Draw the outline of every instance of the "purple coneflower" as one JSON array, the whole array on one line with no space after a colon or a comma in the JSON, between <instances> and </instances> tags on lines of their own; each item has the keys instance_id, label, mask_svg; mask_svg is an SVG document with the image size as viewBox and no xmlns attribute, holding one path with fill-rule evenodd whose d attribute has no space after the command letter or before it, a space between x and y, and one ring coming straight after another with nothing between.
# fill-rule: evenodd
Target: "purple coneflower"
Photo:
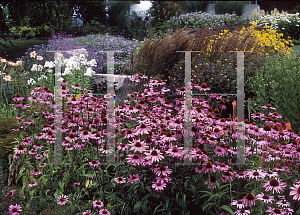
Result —
<instances>
[{"instance_id":1,"label":"purple coneflower","mask_svg":"<svg viewBox=\"0 0 300 215\"><path fill-rule=\"evenodd\" d=\"M99 161L93 160L90 162L89 161L89 165L95 167L96 167L101 163Z\"/></svg>"},{"instance_id":2,"label":"purple coneflower","mask_svg":"<svg viewBox=\"0 0 300 215\"><path fill-rule=\"evenodd\" d=\"M91 211L87 210L87 211L82 213L82 215L92 215Z\"/></svg>"},{"instance_id":3,"label":"purple coneflower","mask_svg":"<svg viewBox=\"0 0 300 215\"><path fill-rule=\"evenodd\" d=\"M26 149L23 145L19 145L16 149L15 147L15 153L17 154L21 154L27 151L27 147Z\"/></svg>"},{"instance_id":4,"label":"purple coneflower","mask_svg":"<svg viewBox=\"0 0 300 215\"><path fill-rule=\"evenodd\" d=\"M243 210L238 210L233 213L236 215L249 215L251 213L250 210L246 210L242 209Z\"/></svg>"},{"instance_id":5,"label":"purple coneflower","mask_svg":"<svg viewBox=\"0 0 300 215\"><path fill-rule=\"evenodd\" d=\"M256 197L251 193L247 193L246 195L242 200L246 207L246 205L249 205L251 207L256 204Z\"/></svg>"},{"instance_id":6,"label":"purple coneflower","mask_svg":"<svg viewBox=\"0 0 300 215\"><path fill-rule=\"evenodd\" d=\"M68 197L67 196L62 194L62 195L58 197L58 199L57 204L64 205L65 205L68 200Z\"/></svg>"},{"instance_id":7,"label":"purple coneflower","mask_svg":"<svg viewBox=\"0 0 300 215\"><path fill-rule=\"evenodd\" d=\"M263 184L264 189L265 187L266 192L272 191L273 195L275 192L278 193L283 192L284 191L286 187L286 183L281 182L281 181L279 178L278 180L274 178L272 178L272 179L268 181L269 182Z\"/></svg>"},{"instance_id":8,"label":"purple coneflower","mask_svg":"<svg viewBox=\"0 0 300 215\"><path fill-rule=\"evenodd\" d=\"M272 208L269 206L268 205L268 210L264 211L270 214L268 215L278 215L279 214L284 215L287 213L282 209L276 208Z\"/></svg>"},{"instance_id":9,"label":"purple coneflower","mask_svg":"<svg viewBox=\"0 0 300 215\"><path fill-rule=\"evenodd\" d=\"M133 183L140 180L139 175L138 174L134 175L131 176L131 174L129 175L130 177L128 180L129 183Z\"/></svg>"},{"instance_id":10,"label":"purple coneflower","mask_svg":"<svg viewBox=\"0 0 300 215\"><path fill-rule=\"evenodd\" d=\"M145 159L148 160L152 160L152 162L158 162L164 158L164 156L162 156L160 150L152 148L154 149L150 150L150 152L146 153L148 152L144 153L147 155Z\"/></svg>"},{"instance_id":11,"label":"purple coneflower","mask_svg":"<svg viewBox=\"0 0 300 215\"><path fill-rule=\"evenodd\" d=\"M126 162L131 162L134 166L137 165L141 164L144 160L145 159L141 156L137 154L133 154L135 155L129 155L127 156L129 157L125 158L129 160Z\"/></svg>"},{"instance_id":12,"label":"purple coneflower","mask_svg":"<svg viewBox=\"0 0 300 215\"><path fill-rule=\"evenodd\" d=\"M270 203L272 203L274 200L274 196L272 196L266 195L262 193L263 194L259 194L256 196L258 200L262 201L267 204Z\"/></svg>"},{"instance_id":13,"label":"purple coneflower","mask_svg":"<svg viewBox=\"0 0 300 215\"><path fill-rule=\"evenodd\" d=\"M235 208L241 209L245 208L245 206L243 202L244 201L239 200L239 201L234 200L236 201L234 201L229 205L233 206L237 207Z\"/></svg>"},{"instance_id":14,"label":"purple coneflower","mask_svg":"<svg viewBox=\"0 0 300 215\"><path fill-rule=\"evenodd\" d=\"M127 182L126 181L126 179L122 177L117 177L113 179L116 181L115 182L119 184Z\"/></svg>"},{"instance_id":15,"label":"purple coneflower","mask_svg":"<svg viewBox=\"0 0 300 215\"><path fill-rule=\"evenodd\" d=\"M101 209L99 212L100 215L110 215L110 212L106 209Z\"/></svg>"},{"instance_id":16,"label":"purple coneflower","mask_svg":"<svg viewBox=\"0 0 300 215\"><path fill-rule=\"evenodd\" d=\"M12 190L8 193L7 194L9 197L10 199L12 197L15 191L13 190Z\"/></svg>"},{"instance_id":17,"label":"purple coneflower","mask_svg":"<svg viewBox=\"0 0 300 215\"><path fill-rule=\"evenodd\" d=\"M294 184L294 187L290 187L291 191L290 190L290 195L293 196L293 200L299 201L300 199L300 184Z\"/></svg>"},{"instance_id":18,"label":"purple coneflower","mask_svg":"<svg viewBox=\"0 0 300 215\"><path fill-rule=\"evenodd\" d=\"M172 170L167 167L169 166L164 167L163 165L157 165L156 169L155 167L153 171L153 172L157 174L158 176L162 175L165 176L169 176L167 175L171 174Z\"/></svg>"},{"instance_id":19,"label":"purple coneflower","mask_svg":"<svg viewBox=\"0 0 300 215\"><path fill-rule=\"evenodd\" d=\"M32 182L27 186L32 187L34 187L38 185L38 183L36 182Z\"/></svg>"},{"instance_id":20,"label":"purple coneflower","mask_svg":"<svg viewBox=\"0 0 300 215\"><path fill-rule=\"evenodd\" d=\"M9 208L9 214L12 215L19 215L18 211L19 212L23 211L21 210L21 206L16 204L14 207L14 205L10 205Z\"/></svg>"},{"instance_id":21,"label":"purple coneflower","mask_svg":"<svg viewBox=\"0 0 300 215\"><path fill-rule=\"evenodd\" d=\"M34 170L29 173L33 175L37 175L41 174L41 170L40 172L36 167Z\"/></svg>"},{"instance_id":22,"label":"purple coneflower","mask_svg":"<svg viewBox=\"0 0 300 215\"><path fill-rule=\"evenodd\" d=\"M102 201L93 201L93 207L99 209L103 207L104 207L104 205Z\"/></svg>"},{"instance_id":23,"label":"purple coneflower","mask_svg":"<svg viewBox=\"0 0 300 215\"><path fill-rule=\"evenodd\" d=\"M153 188L156 190L164 190L164 187L166 187L166 183L159 181L161 182L156 182L152 185L152 189Z\"/></svg>"}]
</instances>

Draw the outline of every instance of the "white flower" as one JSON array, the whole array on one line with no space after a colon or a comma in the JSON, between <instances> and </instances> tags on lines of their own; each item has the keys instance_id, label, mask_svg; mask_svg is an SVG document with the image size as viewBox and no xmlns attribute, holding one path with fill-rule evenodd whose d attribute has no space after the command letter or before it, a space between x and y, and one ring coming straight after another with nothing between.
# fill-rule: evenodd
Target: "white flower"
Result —
<instances>
[{"instance_id":1,"label":"white flower","mask_svg":"<svg viewBox=\"0 0 300 215\"><path fill-rule=\"evenodd\" d=\"M93 76L91 75L95 74L95 71L92 70L91 67L89 67L86 69L86 73L83 75L89 76Z\"/></svg>"},{"instance_id":2,"label":"white flower","mask_svg":"<svg viewBox=\"0 0 300 215\"><path fill-rule=\"evenodd\" d=\"M49 73L53 72L53 70L51 69L47 69L46 72Z\"/></svg>"},{"instance_id":3,"label":"white flower","mask_svg":"<svg viewBox=\"0 0 300 215\"><path fill-rule=\"evenodd\" d=\"M36 81L34 79L30 78L27 82L28 82L28 85L32 85L36 84Z\"/></svg>"},{"instance_id":4,"label":"white flower","mask_svg":"<svg viewBox=\"0 0 300 215\"><path fill-rule=\"evenodd\" d=\"M46 79L47 80L48 79L47 76L43 75L42 74L40 78L38 78L38 82L39 81L42 79Z\"/></svg>"},{"instance_id":5,"label":"white flower","mask_svg":"<svg viewBox=\"0 0 300 215\"><path fill-rule=\"evenodd\" d=\"M87 63L88 66L95 67L97 64L95 59L93 59Z\"/></svg>"},{"instance_id":6,"label":"white flower","mask_svg":"<svg viewBox=\"0 0 300 215\"><path fill-rule=\"evenodd\" d=\"M64 73L60 74L63 76L67 75L72 74L72 73L69 68L65 68L65 69Z\"/></svg>"},{"instance_id":7,"label":"white flower","mask_svg":"<svg viewBox=\"0 0 300 215\"><path fill-rule=\"evenodd\" d=\"M55 67L55 66L54 62L50 61L51 62L46 61L44 67L51 68Z\"/></svg>"},{"instance_id":8,"label":"white flower","mask_svg":"<svg viewBox=\"0 0 300 215\"><path fill-rule=\"evenodd\" d=\"M33 64L32 69L31 67L31 71L42 71L43 70L43 66L41 65Z\"/></svg>"}]
</instances>

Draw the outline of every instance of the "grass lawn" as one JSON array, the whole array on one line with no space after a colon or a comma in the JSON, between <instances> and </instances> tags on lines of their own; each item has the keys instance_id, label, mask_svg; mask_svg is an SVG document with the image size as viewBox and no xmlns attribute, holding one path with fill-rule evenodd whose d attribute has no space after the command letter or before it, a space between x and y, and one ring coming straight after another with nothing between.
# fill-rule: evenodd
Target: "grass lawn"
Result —
<instances>
[{"instance_id":1,"label":"grass lawn","mask_svg":"<svg viewBox=\"0 0 300 215\"><path fill-rule=\"evenodd\" d=\"M28 40L11 40L10 39L11 43L8 41L0 40L0 57L4 58L10 61L15 61L18 59L16 58L21 58L29 48L33 48L34 46L35 45L48 44L48 40L46 39L32 39Z\"/></svg>"}]
</instances>

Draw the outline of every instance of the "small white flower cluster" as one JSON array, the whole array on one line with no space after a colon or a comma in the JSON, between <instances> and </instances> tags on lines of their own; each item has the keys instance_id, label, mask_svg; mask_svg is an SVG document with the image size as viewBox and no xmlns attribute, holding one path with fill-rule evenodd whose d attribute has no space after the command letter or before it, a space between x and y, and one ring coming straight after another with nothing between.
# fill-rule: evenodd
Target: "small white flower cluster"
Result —
<instances>
[{"instance_id":1,"label":"small white flower cluster","mask_svg":"<svg viewBox=\"0 0 300 215\"><path fill-rule=\"evenodd\" d=\"M32 71L42 71L44 67L41 65L33 64L31 70Z\"/></svg>"},{"instance_id":2,"label":"small white flower cluster","mask_svg":"<svg viewBox=\"0 0 300 215\"><path fill-rule=\"evenodd\" d=\"M256 24L261 27L268 26L272 29L271 30L285 30L284 26L283 28L282 26L281 29L279 29L278 23L281 22L288 26L290 25L294 25L297 27L299 27L300 23L299 13L294 14L290 14L286 12L278 13L280 12L276 9L275 8L272 12L271 10L271 14L264 14L266 13L262 10L258 12L253 12L250 18L250 20L255 21Z\"/></svg>"},{"instance_id":3,"label":"small white flower cluster","mask_svg":"<svg viewBox=\"0 0 300 215\"><path fill-rule=\"evenodd\" d=\"M32 85L36 84L36 81L33 79L31 78L27 81L28 85Z\"/></svg>"},{"instance_id":4,"label":"small white flower cluster","mask_svg":"<svg viewBox=\"0 0 300 215\"><path fill-rule=\"evenodd\" d=\"M225 14L213 15L209 13L203 12L199 11L201 12L198 12L182 14L178 17L174 16L170 18L171 19L166 22L171 23L176 23L174 24L179 25L182 23L186 24L184 25L192 24L199 25L196 23L198 23L206 27L219 26L221 26L225 24L225 21L229 22L227 21L232 20L232 21L236 20L238 18L237 15L233 14Z\"/></svg>"}]
</instances>

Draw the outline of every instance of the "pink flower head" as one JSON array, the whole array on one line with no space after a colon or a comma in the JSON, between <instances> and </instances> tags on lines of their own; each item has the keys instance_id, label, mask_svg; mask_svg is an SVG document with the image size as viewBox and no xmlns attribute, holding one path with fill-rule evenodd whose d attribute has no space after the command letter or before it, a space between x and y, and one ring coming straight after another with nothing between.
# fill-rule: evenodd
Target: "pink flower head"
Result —
<instances>
[{"instance_id":1,"label":"pink flower head","mask_svg":"<svg viewBox=\"0 0 300 215\"><path fill-rule=\"evenodd\" d=\"M87 211L82 213L82 215L92 215L91 211L87 210Z\"/></svg>"},{"instance_id":2,"label":"pink flower head","mask_svg":"<svg viewBox=\"0 0 300 215\"><path fill-rule=\"evenodd\" d=\"M269 182L263 184L264 189L265 187L266 192L267 192L271 191L274 195L275 192L279 194L280 193L284 191L286 187L286 183L281 182L281 181L279 178L278 180L274 178L272 178L272 179L268 181Z\"/></svg>"},{"instance_id":3,"label":"pink flower head","mask_svg":"<svg viewBox=\"0 0 300 215\"><path fill-rule=\"evenodd\" d=\"M34 187L38 185L38 183L36 182L32 182L27 186L32 187Z\"/></svg>"},{"instance_id":4,"label":"pink flower head","mask_svg":"<svg viewBox=\"0 0 300 215\"><path fill-rule=\"evenodd\" d=\"M12 215L19 215L18 211L19 212L23 211L21 210L21 206L16 204L14 207L14 205L10 205L9 208L9 214Z\"/></svg>"},{"instance_id":5,"label":"pink flower head","mask_svg":"<svg viewBox=\"0 0 300 215\"><path fill-rule=\"evenodd\" d=\"M67 196L62 194L59 198L58 196L58 199L57 204L64 205L65 205L68 200L68 197Z\"/></svg>"},{"instance_id":6,"label":"pink flower head","mask_svg":"<svg viewBox=\"0 0 300 215\"><path fill-rule=\"evenodd\" d=\"M99 209L103 207L104 207L104 205L102 201L94 201L93 203L93 207Z\"/></svg>"},{"instance_id":7,"label":"pink flower head","mask_svg":"<svg viewBox=\"0 0 300 215\"><path fill-rule=\"evenodd\" d=\"M33 175L37 175L41 174L41 170L40 172L36 167L34 170L29 173Z\"/></svg>"},{"instance_id":8,"label":"pink flower head","mask_svg":"<svg viewBox=\"0 0 300 215\"><path fill-rule=\"evenodd\" d=\"M7 193L10 198L12 197L15 191L13 190L12 190L8 193Z\"/></svg>"},{"instance_id":9,"label":"pink flower head","mask_svg":"<svg viewBox=\"0 0 300 215\"><path fill-rule=\"evenodd\" d=\"M300 199L300 184L294 184L294 187L290 187L291 191L290 192L290 196L293 196L293 200L299 201Z\"/></svg>"},{"instance_id":10,"label":"pink flower head","mask_svg":"<svg viewBox=\"0 0 300 215\"><path fill-rule=\"evenodd\" d=\"M101 209L99 212L100 215L110 215L110 212L106 209Z\"/></svg>"}]
</instances>

